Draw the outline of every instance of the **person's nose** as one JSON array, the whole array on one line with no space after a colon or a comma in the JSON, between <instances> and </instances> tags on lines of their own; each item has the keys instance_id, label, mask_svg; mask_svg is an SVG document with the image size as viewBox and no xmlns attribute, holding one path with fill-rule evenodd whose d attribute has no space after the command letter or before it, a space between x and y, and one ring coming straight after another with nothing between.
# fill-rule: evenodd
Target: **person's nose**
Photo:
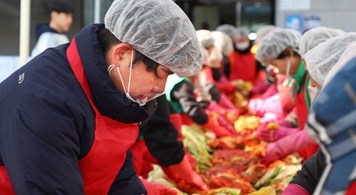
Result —
<instances>
[{"instance_id":1,"label":"person's nose","mask_svg":"<svg viewBox=\"0 0 356 195\"><path fill-rule=\"evenodd\" d=\"M158 93L162 93L164 92L167 79L161 79L163 80L159 80L156 84L153 89L153 91Z\"/></svg>"}]
</instances>

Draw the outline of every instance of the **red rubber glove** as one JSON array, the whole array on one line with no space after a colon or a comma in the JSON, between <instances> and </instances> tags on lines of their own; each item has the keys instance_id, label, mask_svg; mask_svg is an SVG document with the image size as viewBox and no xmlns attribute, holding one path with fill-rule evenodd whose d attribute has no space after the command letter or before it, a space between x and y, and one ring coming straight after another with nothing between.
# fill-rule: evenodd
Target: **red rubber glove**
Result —
<instances>
[{"instance_id":1,"label":"red rubber glove","mask_svg":"<svg viewBox=\"0 0 356 195\"><path fill-rule=\"evenodd\" d=\"M292 123L290 121L286 120L282 120L278 122L279 125L285 127L289 127L290 128L294 127Z\"/></svg>"},{"instance_id":2,"label":"red rubber glove","mask_svg":"<svg viewBox=\"0 0 356 195\"><path fill-rule=\"evenodd\" d=\"M212 99L209 103L208 107L205 108L205 110L211 111L215 111L219 113L220 113L224 110L225 110L224 108L217 104L216 104Z\"/></svg>"},{"instance_id":3,"label":"red rubber glove","mask_svg":"<svg viewBox=\"0 0 356 195\"><path fill-rule=\"evenodd\" d=\"M277 141L282 138L300 131L298 128L291 128L280 126L280 129L276 130L268 130L266 127L267 123L263 123L265 124L261 124L256 131L256 137L262 140L269 142L273 142Z\"/></svg>"},{"instance_id":4,"label":"red rubber glove","mask_svg":"<svg viewBox=\"0 0 356 195\"><path fill-rule=\"evenodd\" d=\"M209 116L208 120L206 124L202 125L205 128L207 128L214 132L214 134L218 137L231 136L231 133L223 127L218 125L213 119Z\"/></svg>"},{"instance_id":5,"label":"red rubber glove","mask_svg":"<svg viewBox=\"0 0 356 195\"><path fill-rule=\"evenodd\" d=\"M219 106L229 110L231 110L231 112L239 113L238 112L238 110L237 109L231 101L227 98L225 94L221 94L218 104Z\"/></svg>"},{"instance_id":6,"label":"red rubber glove","mask_svg":"<svg viewBox=\"0 0 356 195\"><path fill-rule=\"evenodd\" d=\"M268 88L270 86L266 85L268 84L264 82L254 87L249 93L250 97L251 96L264 93Z\"/></svg>"},{"instance_id":7,"label":"red rubber glove","mask_svg":"<svg viewBox=\"0 0 356 195\"><path fill-rule=\"evenodd\" d=\"M265 99L274 95L278 93L278 91L276 85L271 85L271 87L270 85L262 96L261 98Z\"/></svg>"},{"instance_id":8,"label":"red rubber glove","mask_svg":"<svg viewBox=\"0 0 356 195\"><path fill-rule=\"evenodd\" d=\"M176 165L172 165L168 167L170 170L178 174L179 178L183 180L187 183L199 189L204 191L208 191L209 189L203 182L201 176L196 173L192 168L192 166L189 161L188 157L185 155L183 159L180 163Z\"/></svg>"},{"instance_id":9,"label":"red rubber glove","mask_svg":"<svg viewBox=\"0 0 356 195\"><path fill-rule=\"evenodd\" d=\"M223 127L231 133L233 134L237 134L237 132L235 128L225 120L225 119L222 115L218 114L217 115L217 120L219 125Z\"/></svg>"},{"instance_id":10,"label":"red rubber glove","mask_svg":"<svg viewBox=\"0 0 356 195\"><path fill-rule=\"evenodd\" d=\"M186 155L189 161L192 166L192 167L196 167L196 161L194 157L187 151L186 150L184 147L185 153L185 157Z\"/></svg>"},{"instance_id":11,"label":"red rubber glove","mask_svg":"<svg viewBox=\"0 0 356 195\"><path fill-rule=\"evenodd\" d=\"M283 190L282 195L309 195L309 194L305 189L298 185L294 184L290 184Z\"/></svg>"},{"instance_id":12,"label":"red rubber glove","mask_svg":"<svg viewBox=\"0 0 356 195\"><path fill-rule=\"evenodd\" d=\"M167 176L177 182L181 182L179 181L181 180L179 176L176 172L171 169L170 170L170 165L169 167L165 167L161 166L162 169ZM184 149L185 151L185 156L188 160L190 164L192 167L196 167L196 161L192 155Z\"/></svg>"},{"instance_id":13,"label":"red rubber glove","mask_svg":"<svg viewBox=\"0 0 356 195\"><path fill-rule=\"evenodd\" d=\"M213 101L210 101L209 105L204 109L207 111L215 111L217 113L222 115L226 120L227 121L234 121L238 118L239 114L239 112L235 107L232 109L224 108L221 106L217 104ZM219 102L221 102L221 99L223 99L223 96L221 96L221 98ZM224 126L222 125L221 125L219 121L218 121L221 126ZM231 100L226 99L229 101ZM232 104L231 101L230 103ZM224 97L226 97L225 95Z\"/></svg>"},{"instance_id":14,"label":"red rubber glove","mask_svg":"<svg viewBox=\"0 0 356 195\"><path fill-rule=\"evenodd\" d=\"M218 83L225 84L230 84L231 83L227 78L225 75L222 75L219 80Z\"/></svg>"},{"instance_id":15,"label":"red rubber glove","mask_svg":"<svg viewBox=\"0 0 356 195\"><path fill-rule=\"evenodd\" d=\"M309 136L307 131L304 129L285 137L276 142L268 144L265 151L266 152L266 156L260 159L264 163L269 163L282 158L288 155L303 149L315 143Z\"/></svg>"},{"instance_id":16,"label":"red rubber glove","mask_svg":"<svg viewBox=\"0 0 356 195\"><path fill-rule=\"evenodd\" d=\"M141 181L145 187L147 191L147 195L177 195L177 191L173 190L173 189L168 188L161 184L157 184L149 182L146 180L142 178L140 178Z\"/></svg>"},{"instance_id":17,"label":"red rubber glove","mask_svg":"<svg viewBox=\"0 0 356 195\"><path fill-rule=\"evenodd\" d=\"M229 83L230 84L223 84L221 83L217 82L216 81L215 86L220 92L225 93L232 93L236 92L238 88L235 86Z\"/></svg>"}]
</instances>

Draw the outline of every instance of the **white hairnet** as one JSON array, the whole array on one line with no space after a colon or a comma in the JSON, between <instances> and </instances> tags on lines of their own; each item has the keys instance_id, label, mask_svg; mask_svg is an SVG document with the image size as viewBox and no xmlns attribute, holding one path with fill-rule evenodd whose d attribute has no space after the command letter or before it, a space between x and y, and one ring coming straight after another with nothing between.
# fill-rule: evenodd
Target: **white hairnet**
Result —
<instances>
[{"instance_id":1,"label":"white hairnet","mask_svg":"<svg viewBox=\"0 0 356 195\"><path fill-rule=\"evenodd\" d=\"M231 38L234 43L238 41L240 38L240 33L238 32L236 27L232 25L228 24L224 24L219 26L216 28L216 31L224 32L225 33Z\"/></svg>"},{"instance_id":2,"label":"white hairnet","mask_svg":"<svg viewBox=\"0 0 356 195\"><path fill-rule=\"evenodd\" d=\"M319 44L331 38L345 33L345 32L339 29L336 29L324 27L317 27L310 30L303 34L302 38L300 39L299 48L299 53L303 59L305 54Z\"/></svg>"},{"instance_id":3,"label":"white hairnet","mask_svg":"<svg viewBox=\"0 0 356 195\"><path fill-rule=\"evenodd\" d=\"M256 44L258 44L262 39L264 37L269 33L274 30L278 28L278 27L271 25L264 25L266 26L261 26L261 27L257 29L256 34L257 37L256 38L254 42Z\"/></svg>"},{"instance_id":4,"label":"white hairnet","mask_svg":"<svg viewBox=\"0 0 356 195\"><path fill-rule=\"evenodd\" d=\"M156 62L169 68L180 77L190 76L193 75L201 69L202 63L200 47L194 27L184 12L171 0L115 0L110 7L105 16L105 27L111 31L121 42L126 42L132 45L135 49Z\"/></svg>"},{"instance_id":5,"label":"white hairnet","mask_svg":"<svg viewBox=\"0 0 356 195\"><path fill-rule=\"evenodd\" d=\"M343 68L347 63L356 57L356 42L352 42L352 43L348 45L348 46L345 50L340 57L338 61L335 65L329 72L326 77L324 81L323 86L326 86L330 81L336 74L339 70Z\"/></svg>"},{"instance_id":6,"label":"white hairnet","mask_svg":"<svg viewBox=\"0 0 356 195\"><path fill-rule=\"evenodd\" d=\"M210 48L210 47L214 46L215 39L214 38L212 35L212 33L208 30L198 30L197 32L196 30L197 37L199 42L202 46L206 48Z\"/></svg>"},{"instance_id":7,"label":"white hairnet","mask_svg":"<svg viewBox=\"0 0 356 195\"><path fill-rule=\"evenodd\" d=\"M307 53L305 55L306 66L308 71L310 75L318 84L323 85L325 79L330 70L332 69L339 60L341 55L345 50L348 46L350 44L356 41L356 33L346 33L330 39L329 39L322 43L318 45Z\"/></svg>"},{"instance_id":8,"label":"white hairnet","mask_svg":"<svg viewBox=\"0 0 356 195\"><path fill-rule=\"evenodd\" d=\"M231 39L226 33L217 31L213 31L212 34L212 35L215 39L215 40L214 44L216 48L220 49L225 56L226 56L230 55L233 51L233 43Z\"/></svg>"},{"instance_id":9,"label":"white hairnet","mask_svg":"<svg viewBox=\"0 0 356 195\"><path fill-rule=\"evenodd\" d=\"M259 44L257 52L255 54L255 58L264 65L269 65L272 60L277 58L280 54L288 48L289 48L296 52L299 52L298 47L299 41L301 37L301 33L295 30L289 29L279 28L275 30L274 30L266 35L261 41Z\"/></svg>"},{"instance_id":10,"label":"white hairnet","mask_svg":"<svg viewBox=\"0 0 356 195\"><path fill-rule=\"evenodd\" d=\"M250 35L250 30L248 28L244 27L238 27L237 30L239 32L240 36L244 36L248 37L249 33Z\"/></svg>"},{"instance_id":11,"label":"white hairnet","mask_svg":"<svg viewBox=\"0 0 356 195\"><path fill-rule=\"evenodd\" d=\"M203 65L207 65L208 64L208 60L209 56L208 52L203 46L199 47L201 48L202 59L202 63Z\"/></svg>"}]
</instances>

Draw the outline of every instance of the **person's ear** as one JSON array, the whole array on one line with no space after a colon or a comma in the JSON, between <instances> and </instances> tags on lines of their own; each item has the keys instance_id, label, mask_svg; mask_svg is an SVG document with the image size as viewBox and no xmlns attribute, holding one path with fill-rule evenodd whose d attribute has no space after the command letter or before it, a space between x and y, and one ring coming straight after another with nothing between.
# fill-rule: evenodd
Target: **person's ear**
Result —
<instances>
[{"instance_id":1,"label":"person's ear","mask_svg":"<svg viewBox=\"0 0 356 195\"><path fill-rule=\"evenodd\" d=\"M287 48L286 50L288 54L287 57L288 57L292 58L294 55L294 53L292 49L291 48Z\"/></svg>"},{"instance_id":2,"label":"person's ear","mask_svg":"<svg viewBox=\"0 0 356 195\"><path fill-rule=\"evenodd\" d=\"M56 11L53 11L49 14L51 15L51 19L56 19L56 18L58 14Z\"/></svg>"},{"instance_id":3,"label":"person's ear","mask_svg":"<svg viewBox=\"0 0 356 195\"><path fill-rule=\"evenodd\" d=\"M125 60L130 59L133 47L130 44L126 43L120 43L116 45L115 45L113 50L112 51L112 56L113 64L114 64L118 67L119 67L121 63Z\"/></svg>"}]
</instances>

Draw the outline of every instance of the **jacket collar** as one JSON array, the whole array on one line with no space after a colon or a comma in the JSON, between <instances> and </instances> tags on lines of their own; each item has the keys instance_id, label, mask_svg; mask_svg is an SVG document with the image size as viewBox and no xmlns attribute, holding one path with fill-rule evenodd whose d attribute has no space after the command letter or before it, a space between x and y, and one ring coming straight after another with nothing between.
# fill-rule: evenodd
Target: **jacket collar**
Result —
<instances>
[{"instance_id":1,"label":"jacket collar","mask_svg":"<svg viewBox=\"0 0 356 195\"><path fill-rule=\"evenodd\" d=\"M60 34L64 34L62 33L60 33L54 29L49 26L49 23L45 23L47 24L37 24L35 29L35 33L36 41L37 42L39 38L43 33L47 32L51 32Z\"/></svg>"},{"instance_id":2,"label":"jacket collar","mask_svg":"<svg viewBox=\"0 0 356 195\"><path fill-rule=\"evenodd\" d=\"M104 24L95 24L84 28L83 27L82 31L75 35L79 55L83 65L85 73L87 77L94 101L94 102L101 114L108 117L124 123L136 123L147 119L149 116L148 112L137 104L126 98L115 86L106 69L106 64L104 56L98 36L99 32L104 28Z\"/></svg>"}]
</instances>

